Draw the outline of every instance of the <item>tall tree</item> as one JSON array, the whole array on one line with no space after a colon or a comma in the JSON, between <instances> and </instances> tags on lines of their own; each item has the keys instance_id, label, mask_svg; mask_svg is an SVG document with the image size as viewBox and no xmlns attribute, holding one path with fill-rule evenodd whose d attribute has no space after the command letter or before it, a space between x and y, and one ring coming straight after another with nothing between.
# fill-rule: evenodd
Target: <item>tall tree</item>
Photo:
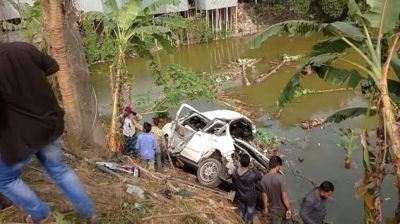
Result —
<instances>
[{"instance_id":1,"label":"tall tree","mask_svg":"<svg viewBox=\"0 0 400 224\"><path fill-rule=\"evenodd\" d=\"M126 1L122 7L119 7L116 0L105 0L108 10L105 15L105 24L112 27L115 32L115 36L118 48L118 52L110 69L110 77L112 94L113 100L111 125L108 142L110 147L113 152L118 152L120 148L116 119L119 111L123 107L131 104L132 100L131 91L133 78L128 72L125 59L130 49L140 56L151 60L153 65L155 64L154 59L151 53L151 48L144 39L148 36L152 40L156 40L167 50L171 50L171 43L166 36L170 37L174 36L170 29L164 26L153 24L151 13L161 6L167 4L174 4L179 3L175 0L162 0L156 1L145 7L142 6L143 1L139 0L132 0Z\"/></svg>"},{"instance_id":2,"label":"tall tree","mask_svg":"<svg viewBox=\"0 0 400 224\"><path fill-rule=\"evenodd\" d=\"M41 3L43 9L44 23L44 28L48 35L51 54L60 65L60 69L57 75L57 80L62 98L63 107L66 113L65 117L66 123L66 132L70 145L77 149L83 143L93 144L98 148L105 148L105 137L98 120L96 100L81 42L81 38L77 29L76 23L77 19L73 5L73 0L43 0Z\"/></svg>"},{"instance_id":3,"label":"tall tree","mask_svg":"<svg viewBox=\"0 0 400 224\"><path fill-rule=\"evenodd\" d=\"M359 186L364 197L365 217L365 223L382 223L381 201L380 197L381 187L385 172L384 168L387 161L391 160L395 170L395 174L400 195L400 128L398 111L400 83L400 64L397 58L400 46L398 26L400 10L400 0L366 0L370 10L363 14L354 0L348 0L349 14L353 20L345 22L319 23L308 21L288 21L271 26L251 40L251 47L257 47L271 36L284 32L306 35L312 32L321 32L329 38L314 45L308 59L302 65L300 70L292 77L284 88L279 99L279 106L282 108L295 97L312 93L302 86L301 81L304 69L312 70L322 79L341 85L346 84L348 88L356 88L361 81L370 83L371 94L368 108L350 108L331 116L327 121L340 121L348 117L363 114L369 115L376 109L379 121L376 130L377 145L372 149L369 148L367 130L361 134L361 142L364 149L364 175L363 180ZM362 60L362 64L344 57L346 48L351 48ZM339 60L348 64L354 68L352 70L334 67L332 63ZM388 79L389 69L391 65L397 76L397 80ZM400 206L396 212L396 223L400 223ZM367 122L364 129L368 128Z\"/></svg>"}]
</instances>

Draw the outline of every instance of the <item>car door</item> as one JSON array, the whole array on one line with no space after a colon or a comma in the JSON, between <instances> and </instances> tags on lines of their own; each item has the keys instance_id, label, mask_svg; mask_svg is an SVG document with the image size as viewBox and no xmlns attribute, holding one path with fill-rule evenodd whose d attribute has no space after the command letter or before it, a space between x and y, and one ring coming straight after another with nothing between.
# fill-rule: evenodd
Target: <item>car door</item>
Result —
<instances>
[{"instance_id":1,"label":"car door","mask_svg":"<svg viewBox=\"0 0 400 224\"><path fill-rule=\"evenodd\" d=\"M210 150L214 149L214 146L219 136L215 134L217 133L226 126L226 122L221 121L216 118L205 127L201 130L196 132L192 137L187 143L184 149L182 151L180 155L192 161L197 163L201 160L203 155L207 154Z\"/></svg>"},{"instance_id":2,"label":"car door","mask_svg":"<svg viewBox=\"0 0 400 224\"><path fill-rule=\"evenodd\" d=\"M209 151L213 143L213 138L215 137L211 134L201 131L197 131L199 132L194 133L192 137L187 143L183 150L181 151L180 155L196 163L200 161L202 156L205 152Z\"/></svg>"}]
</instances>

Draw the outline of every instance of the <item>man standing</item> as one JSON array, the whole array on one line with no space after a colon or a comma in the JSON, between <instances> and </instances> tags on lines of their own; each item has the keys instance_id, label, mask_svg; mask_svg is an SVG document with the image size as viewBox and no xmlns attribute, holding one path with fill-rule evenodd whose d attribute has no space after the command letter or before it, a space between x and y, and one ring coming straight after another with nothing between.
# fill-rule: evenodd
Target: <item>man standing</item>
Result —
<instances>
[{"instance_id":1,"label":"man standing","mask_svg":"<svg viewBox=\"0 0 400 224\"><path fill-rule=\"evenodd\" d=\"M166 146L165 139L163 131L159 128L160 120L161 119L157 117L153 117L152 119L153 121L153 125L151 131L154 135L156 138L158 144L157 147L155 156L156 158L156 171L158 172L162 172L163 170L163 164L164 160L166 157Z\"/></svg>"},{"instance_id":2,"label":"man standing","mask_svg":"<svg viewBox=\"0 0 400 224\"><path fill-rule=\"evenodd\" d=\"M149 171L154 171L155 169L154 159L155 157L155 152L157 148L157 141L154 135L151 131L152 127L150 123L146 122L143 125L143 131L140 135L139 133L138 139L136 145L136 149L138 149L140 155L145 164L145 168L151 170Z\"/></svg>"},{"instance_id":3,"label":"man standing","mask_svg":"<svg viewBox=\"0 0 400 224\"><path fill-rule=\"evenodd\" d=\"M305 224L323 224L325 220L326 214L326 200L332 196L334 189L334 185L328 181L323 181L319 187L315 188L308 193L304 199L300 211L300 215L304 223Z\"/></svg>"},{"instance_id":4,"label":"man standing","mask_svg":"<svg viewBox=\"0 0 400 224\"><path fill-rule=\"evenodd\" d=\"M233 175L233 183L235 187L236 191L236 195L240 205L240 216L244 219L246 224L253 224L253 218L254 210L256 206L257 199L256 188L256 183L262 178L262 174L258 170L254 169L249 169L250 159L249 155L243 154L240 158L240 167L234 170Z\"/></svg>"},{"instance_id":5,"label":"man standing","mask_svg":"<svg viewBox=\"0 0 400 224\"><path fill-rule=\"evenodd\" d=\"M263 177L261 181L261 186L263 191L262 196L264 204L264 214L268 216L269 222L271 224L276 224L291 223L290 219L292 215L291 209L290 202L287 189L287 185L284 177L281 173L282 159L278 156L272 156L269 161L270 172Z\"/></svg>"},{"instance_id":6,"label":"man standing","mask_svg":"<svg viewBox=\"0 0 400 224\"><path fill-rule=\"evenodd\" d=\"M27 164L32 157L36 156L53 180L63 191L78 211L92 223L96 222L95 209L91 200L83 188L74 172L64 163L61 147L60 137L64 130L63 112L59 106L51 87L47 81L48 76L58 71L59 67L55 60L39 51L32 45L20 42L0 44L0 177L0 192L26 211L29 215L27 221L31 223L46 223L52 219L48 207L22 180L20 176L22 168Z\"/></svg>"}]
</instances>

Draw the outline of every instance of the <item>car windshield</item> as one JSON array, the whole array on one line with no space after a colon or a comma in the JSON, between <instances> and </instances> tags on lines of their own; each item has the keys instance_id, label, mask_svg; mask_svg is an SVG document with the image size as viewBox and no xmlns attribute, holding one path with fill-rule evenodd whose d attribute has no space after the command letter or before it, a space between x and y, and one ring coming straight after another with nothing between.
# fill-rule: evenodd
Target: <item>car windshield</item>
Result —
<instances>
[{"instance_id":1,"label":"car windshield","mask_svg":"<svg viewBox=\"0 0 400 224\"><path fill-rule=\"evenodd\" d=\"M230 124L230 133L232 137L242 139L248 141L250 141L254 139L253 130L253 124L248 121L244 119L240 119L238 120L232 121Z\"/></svg>"},{"instance_id":2,"label":"car windshield","mask_svg":"<svg viewBox=\"0 0 400 224\"><path fill-rule=\"evenodd\" d=\"M183 122L182 125L184 126L188 126L194 130L197 131L202 130L207 124L207 122L202 117L195 113L192 113L194 114L190 114Z\"/></svg>"}]
</instances>

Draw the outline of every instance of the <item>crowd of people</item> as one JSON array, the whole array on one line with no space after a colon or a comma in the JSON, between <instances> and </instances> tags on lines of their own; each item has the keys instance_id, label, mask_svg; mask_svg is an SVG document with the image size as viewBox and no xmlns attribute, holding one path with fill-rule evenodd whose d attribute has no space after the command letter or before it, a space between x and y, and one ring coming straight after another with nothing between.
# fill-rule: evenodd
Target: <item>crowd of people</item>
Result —
<instances>
[{"instance_id":1,"label":"crowd of people","mask_svg":"<svg viewBox=\"0 0 400 224\"><path fill-rule=\"evenodd\" d=\"M283 162L279 156L272 156L269 161L269 172L263 176L258 170L249 168L250 162L250 158L247 154L243 154L240 158L240 166L234 170L232 177L237 194L237 198L240 205L240 215L244 220L246 224L252 224L254 211L257 203L257 194L256 185L260 184L262 192L263 213L267 218L269 224L287 224L292 223L292 210L288 192L288 188L285 177L282 173L281 169ZM334 185L328 181L324 181L320 185L309 192L303 200L299 213L304 224L324 224L326 216L326 201L332 196L334 189Z\"/></svg>"},{"instance_id":2,"label":"crowd of people","mask_svg":"<svg viewBox=\"0 0 400 224\"><path fill-rule=\"evenodd\" d=\"M133 157L139 157L142 159L146 169L152 171L163 172L163 164L165 160L167 154L166 150L166 142L162 131L159 126L160 124L160 117L152 117L152 123L146 122L142 123L142 116L138 115L130 106L126 106L123 113L119 118L120 126L122 129L124 140L124 153Z\"/></svg>"}]
</instances>

